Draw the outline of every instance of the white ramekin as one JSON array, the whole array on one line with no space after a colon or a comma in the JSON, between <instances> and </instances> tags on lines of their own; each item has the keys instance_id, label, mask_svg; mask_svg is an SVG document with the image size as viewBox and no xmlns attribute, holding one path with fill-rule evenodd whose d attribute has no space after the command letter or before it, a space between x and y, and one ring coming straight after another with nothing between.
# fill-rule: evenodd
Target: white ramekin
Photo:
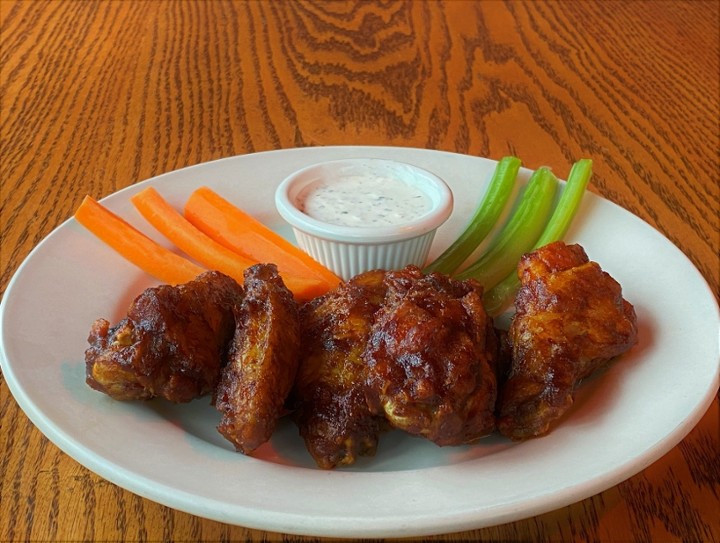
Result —
<instances>
[{"instance_id":1,"label":"white ramekin","mask_svg":"<svg viewBox=\"0 0 720 543\"><path fill-rule=\"evenodd\" d=\"M412 165L390 160L368 159L346 159L315 164L297 171L282 181L275 193L275 204L280 215L291 225L299 246L346 281L358 273L374 269L399 269L409 264L424 265L437 228L450 216L453 206L452 192L443 180L429 171ZM392 226L372 227L339 226L318 220L306 214L299 209L298 197L311 185L317 183L330 183L345 176L358 175L393 177L422 190L431 199L431 208L423 215L409 222Z\"/></svg>"}]
</instances>

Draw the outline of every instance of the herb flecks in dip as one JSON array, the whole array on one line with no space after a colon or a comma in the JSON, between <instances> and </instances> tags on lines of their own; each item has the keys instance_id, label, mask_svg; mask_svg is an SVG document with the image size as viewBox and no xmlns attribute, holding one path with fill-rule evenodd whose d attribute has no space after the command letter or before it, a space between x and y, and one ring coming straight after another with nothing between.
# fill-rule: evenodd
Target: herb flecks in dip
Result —
<instances>
[{"instance_id":1,"label":"herb flecks in dip","mask_svg":"<svg viewBox=\"0 0 720 543\"><path fill-rule=\"evenodd\" d=\"M299 209L314 219L334 225L360 227L377 227L399 225L414 221L427 213L432 207L431 198L419 188L392 177L353 175L336 179L330 183L320 182L309 186L303 193L298 202Z\"/></svg>"}]
</instances>

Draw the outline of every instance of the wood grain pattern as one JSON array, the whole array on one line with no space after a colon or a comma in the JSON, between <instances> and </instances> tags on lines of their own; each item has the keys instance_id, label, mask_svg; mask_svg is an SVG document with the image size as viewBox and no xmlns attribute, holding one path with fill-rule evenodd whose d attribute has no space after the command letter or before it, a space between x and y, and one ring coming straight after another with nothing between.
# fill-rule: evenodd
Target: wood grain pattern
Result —
<instances>
[{"instance_id":1,"label":"wood grain pattern","mask_svg":"<svg viewBox=\"0 0 720 543\"><path fill-rule=\"evenodd\" d=\"M575 158L590 156L596 165L591 189L645 219L681 248L702 273L716 298L720 292L720 176L719 135L720 5L715 1L363 1L28 1L0 0L0 283L2 291L31 249L72 213L86 193L100 197L163 172L227 156L280 148L344 144L392 145L438 149L495 158L514 152L531 168L550 163L562 178ZM315 541L231 526L172 510L120 489L77 464L44 438L21 412L0 375L0 541ZM628 481L572 506L520 522L431 539L450 541L720 541L719 411L717 398L701 422L678 447Z\"/></svg>"}]
</instances>

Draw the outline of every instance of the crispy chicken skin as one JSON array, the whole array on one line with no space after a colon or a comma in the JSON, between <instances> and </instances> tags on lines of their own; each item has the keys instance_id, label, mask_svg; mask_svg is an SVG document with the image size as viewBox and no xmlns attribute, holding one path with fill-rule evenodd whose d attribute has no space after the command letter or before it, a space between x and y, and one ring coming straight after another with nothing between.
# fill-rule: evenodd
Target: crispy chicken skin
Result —
<instances>
[{"instance_id":1,"label":"crispy chicken skin","mask_svg":"<svg viewBox=\"0 0 720 543\"><path fill-rule=\"evenodd\" d=\"M215 399L216 408L222 413L222 420L218 427L219 432L235 445L236 449L247 455L270 438L283 411L285 401L293 385L299 361L300 337L300 324L297 304L292 294L286 287L273 264L258 264L247 269L244 275L245 297L237 309L235 334L230 349L227 365L223 368Z\"/></svg>"},{"instance_id":2,"label":"crispy chicken skin","mask_svg":"<svg viewBox=\"0 0 720 543\"><path fill-rule=\"evenodd\" d=\"M518 267L521 286L516 298L516 313L511 322L508 337L512 351L512 366L507 380L501 391L498 426L501 433L514 440L522 440L545 434L573 403L575 389L579 382L611 359L630 349L637 342L637 323L633 306L623 298L620 285L595 262L590 262L582 246L554 242L522 257Z\"/></svg>"},{"instance_id":3,"label":"crispy chicken skin","mask_svg":"<svg viewBox=\"0 0 720 543\"><path fill-rule=\"evenodd\" d=\"M384 298L385 288L383 281L386 272L378 270L360 274L323 296L301 306L301 318L304 344L292 398L295 409L293 416L308 450L319 467L327 469L353 463L359 455L374 455L377 446L378 436L383 426L383 418L370 413L365 398L364 388L366 372L362 355L377 311Z\"/></svg>"},{"instance_id":4,"label":"crispy chicken skin","mask_svg":"<svg viewBox=\"0 0 720 543\"><path fill-rule=\"evenodd\" d=\"M372 411L384 415L390 424L411 434L425 437L442 446L470 443L495 430L496 382L494 368L497 340L492 323L482 304L482 287L476 281L457 281L436 273L425 275L416 267L410 266L400 271L388 272L385 279L388 289L385 302L378 314L364 357L368 367L367 399Z\"/></svg>"},{"instance_id":5,"label":"crispy chicken skin","mask_svg":"<svg viewBox=\"0 0 720 543\"><path fill-rule=\"evenodd\" d=\"M206 272L193 281L179 286L164 285L147 289L133 301L125 318L112 328L106 319L98 319L93 323L88 340L90 347L85 351L86 381L89 386L119 400L147 399L161 397L173 402L185 402L212 392L219 378L227 347L234 330L233 307L242 299L243 289L233 279L218 272Z\"/></svg>"}]
</instances>

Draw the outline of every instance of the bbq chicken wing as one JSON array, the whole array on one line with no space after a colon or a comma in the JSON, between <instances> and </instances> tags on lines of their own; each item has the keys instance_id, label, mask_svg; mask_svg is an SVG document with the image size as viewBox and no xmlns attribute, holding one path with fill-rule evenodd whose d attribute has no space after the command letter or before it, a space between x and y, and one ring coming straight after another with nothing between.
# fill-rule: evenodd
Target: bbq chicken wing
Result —
<instances>
[{"instance_id":1,"label":"bbq chicken wing","mask_svg":"<svg viewBox=\"0 0 720 543\"><path fill-rule=\"evenodd\" d=\"M368 366L368 382L367 399L372 411L385 416L391 426L429 439L441 446L471 443L495 430L496 379L494 369L497 341L493 325L482 304L482 287L475 281L457 281L440 274L424 275L417 267L409 266L402 271L388 272L385 280L388 290L385 302L377 317L364 358Z\"/></svg>"},{"instance_id":2,"label":"bbq chicken wing","mask_svg":"<svg viewBox=\"0 0 720 543\"><path fill-rule=\"evenodd\" d=\"M362 357L376 312L383 300L385 289L383 282L385 272L378 270L361 274L340 285L337 289L302 306L301 317L304 343L293 395L294 418L308 450L319 467L327 469L354 463L359 455L374 455L384 419L370 413L365 398L366 369Z\"/></svg>"},{"instance_id":3,"label":"bbq chicken wing","mask_svg":"<svg viewBox=\"0 0 720 543\"><path fill-rule=\"evenodd\" d=\"M277 266L270 264L259 264L249 268L245 273L244 284L245 296L236 313L236 327L229 354L227 365L223 368L215 399L216 408L222 413L222 419L218 429L239 451L248 454L270 438L283 411L285 402L294 382L299 360L300 336L300 325L297 303L277 272Z\"/></svg>"},{"instance_id":4,"label":"bbq chicken wing","mask_svg":"<svg viewBox=\"0 0 720 543\"><path fill-rule=\"evenodd\" d=\"M125 318L112 328L105 318L94 321L88 340L91 346L85 351L86 381L89 386L119 400L147 399L161 397L173 402L186 402L213 391L219 378L227 347L234 330L233 307L242 299L243 289L234 279L217 272L207 272L187 284L176 286L164 285L146 290L133 301Z\"/></svg>"},{"instance_id":5,"label":"bbq chicken wing","mask_svg":"<svg viewBox=\"0 0 720 543\"><path fill-rule=\"evenodd\" d=\"M516 298L516 313L511 322L508 337L512 351L512 368L501 393L498 426L501 433L514 440L521 440L545 434L573 403L575 389L579 382L610 360L631 348L637 340L637 323L633 306L622 297L621 286L595 262L590 262L582 246L555 242L525 255L517 266L521 287Z\"/></svg>"}]
</instances>

